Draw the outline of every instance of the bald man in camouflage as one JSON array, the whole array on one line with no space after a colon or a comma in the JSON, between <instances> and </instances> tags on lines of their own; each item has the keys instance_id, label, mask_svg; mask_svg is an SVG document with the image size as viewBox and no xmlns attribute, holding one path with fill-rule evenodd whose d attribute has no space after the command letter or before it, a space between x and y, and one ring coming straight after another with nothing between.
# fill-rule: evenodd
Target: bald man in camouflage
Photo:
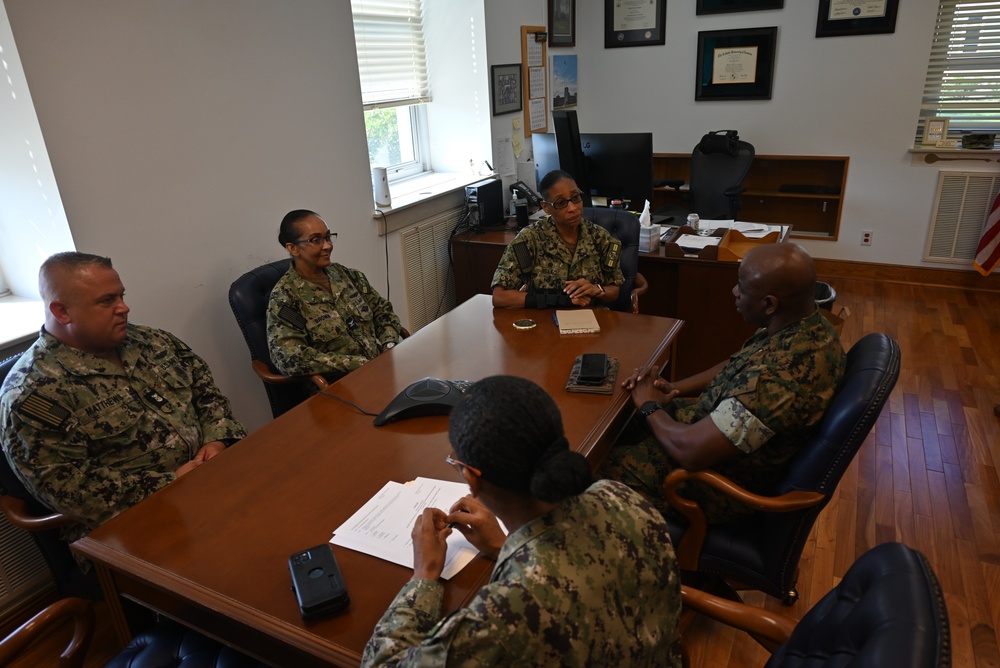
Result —
<instances>
[{"instance_id":1,"label":"bald man in camouflage","mask_svg":"<svg viewBox=\"0 0 1000 668\"><path fill-rule=\"evenodd\" d=\"M164 331L128 323L129 308L124 301L124 287L109 258L69 251L52 256L40 267L39 286L45 305L45 322L38 339L19 359L0 388L0 438L5 456L20 479L34 496L55 510L81 522L63 531L63 537L70 542L222 452L228 445L247 435L243 427L233 416L229 400L220 393L205 362L176 337Z\"/></svg>"}]
</instances>

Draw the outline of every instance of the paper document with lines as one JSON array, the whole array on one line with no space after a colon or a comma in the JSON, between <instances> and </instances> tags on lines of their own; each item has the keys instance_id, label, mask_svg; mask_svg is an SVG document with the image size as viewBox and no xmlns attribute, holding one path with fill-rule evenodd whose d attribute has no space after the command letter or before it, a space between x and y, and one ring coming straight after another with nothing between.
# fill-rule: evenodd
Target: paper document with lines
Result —
<instances>
[{"instance_id":1,"label":"paper document with lines","mask_svg":"<svg viewBox=\"0 0 1000 668\"><path fill-rule=\"evenodd\" d=\"M335 545L358 551L411 568L413 567L413 553L411 531L416 519L426 507L436 507L447 513L453 504L470 492L467 484L417 477L413 482L406 484L390 481L370 500L336 530L330 542ZM442 577L449 580L477 555L478 551L456 528L447 539L448 547L446 561Z\"/></svg>"}]
</instances>

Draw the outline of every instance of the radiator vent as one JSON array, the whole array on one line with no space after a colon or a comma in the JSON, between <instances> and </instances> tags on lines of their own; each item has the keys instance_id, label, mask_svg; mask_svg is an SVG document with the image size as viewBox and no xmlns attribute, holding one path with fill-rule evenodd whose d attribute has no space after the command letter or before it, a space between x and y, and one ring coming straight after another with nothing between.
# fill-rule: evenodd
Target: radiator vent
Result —
<instances>
[{"instance_id":1,"label":"radiator vent","mask_svg":"<svg viewBox=\"0 0 1000 668\"><path fill-rule=\"evenodd\" d=\"M24 530L13 526L0 513L0 624L4 621L10 612L51 582L51 576L44 560L33 540Z\"/></svg>"},{"instance_id":2,"label":"radiator vent","mask_svg":"<svg viewBox=\"0 0 1000 668\"><path fill-rule=\"evenodd\" d=\"M971 266L987 214L1000 189L1000 175L981 172L962 172L940 171L930 227L924 253L924 260Z\"/></svg>"},{"instance_id":3,"label":"radiator vent","mask_svg":"<svg viewBox=\"0 0 1000 668\"><path fill-rule=\"evenodd\" d=\"M463 206L428 219L421 223L403 230L400 234L409 313L409 323L413 333L456 306L450 260L449 243L452 231L466 212Z\"/></svg>"}]
</instances>

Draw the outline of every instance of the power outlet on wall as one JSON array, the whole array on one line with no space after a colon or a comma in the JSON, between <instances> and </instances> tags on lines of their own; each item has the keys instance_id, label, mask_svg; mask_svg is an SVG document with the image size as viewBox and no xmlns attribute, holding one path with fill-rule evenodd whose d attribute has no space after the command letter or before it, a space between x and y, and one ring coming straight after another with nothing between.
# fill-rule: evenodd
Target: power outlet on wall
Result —
<instances>
[{"instance_id":1,"label":"power outlet on wall","mask_svg":"<svg viewBox=\"0 0 1000 668\"><path fill-rule=\"evenodd\" d=\"M862 246L870 246L872 243L873 232L870 230L863 230L862 233L861 242L860 242Z\"/></svg>"}]
</instances>

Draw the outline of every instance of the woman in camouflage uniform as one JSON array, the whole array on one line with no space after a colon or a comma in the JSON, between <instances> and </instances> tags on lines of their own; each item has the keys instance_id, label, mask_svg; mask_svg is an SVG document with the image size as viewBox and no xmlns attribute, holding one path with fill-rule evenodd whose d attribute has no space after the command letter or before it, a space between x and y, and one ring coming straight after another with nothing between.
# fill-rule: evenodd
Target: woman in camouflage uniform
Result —
<instances>
[{"instance_id":1,"label":"woman in camouflage uniform","mask_svg":"<svg viewBox=\"0 0 1000 668\"><path fill-rule=\"evenodd\" d=\"M680 597L676 562L664 519L639 495L620 483L604 480L593 484L587 459L569 449L557 406L544 390L527 379L497 375L477 382L451 414L449 434L456 456L448 460L459 469L472 492L449 511L426 508L413 527L414 573L377 625L364 653L363 665L448 666L681 666L677 644ZM442 619L443 587L439 581L452 525L496 564L491 579L465 607ZM511 533L505 537L496 519L500 519Z\"/></svg>"}]
</instances>

